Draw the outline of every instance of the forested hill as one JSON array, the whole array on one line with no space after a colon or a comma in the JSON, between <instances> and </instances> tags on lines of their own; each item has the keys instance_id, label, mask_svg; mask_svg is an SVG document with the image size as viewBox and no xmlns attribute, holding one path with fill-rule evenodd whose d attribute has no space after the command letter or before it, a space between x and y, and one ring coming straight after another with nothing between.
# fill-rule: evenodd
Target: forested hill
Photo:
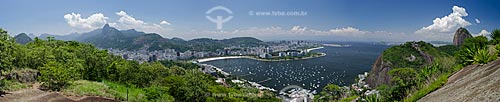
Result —
<instances>
[{"instance_id":1,"label":"forested hill","mask_svg":"<svg viewBox=\"0 0 500 102\"><path fill-rule=\"evenodd\" d=\"M61 36L59 35L52 35L44 34L39 37L45 37L51 36L56 39L67 40L72 40L91 43L98 47L103 48L112 48L128 50L135 50L144 49L151 50L174 49L180 51L185 51L189 50L198 51L213 51L217 49L222 49L229 46L264 46L268 44L258 39L251 37L238 37L227 39L221 39L221 40L206 38L201 38L189 40L185 40L180 38L164 38L158 34L154 33L146 33L134 30L135 29L125 30L119 30L110 26L107 23L103 28L94 30L90 32L79 34L73 34Z\"/></svg>"},{"instance_id":2,"label":"forested hill","mask_svg":"<svg viewBox=\"0 0 500 102\"><path fill-rule=\"evenodd\" d=\"M24 45L16 43L15 39L8 35L6 31L0 29L0 97L7 91L18 90L24 88L31 88L32 84L24 82L28 81L41 84L41 89L53 91L67 95L72 95L77 97L86 96L93 96L104 97L121 101L144 102L198 102L202 101L215 102L219 100L223 100L228 102L249 101L280 101L275 95L267 91L259 91L259 89L251 87L242 87L235 85L225 87L215 82L216 78L200 71L199 66L193 63L172 61L164 61L148 63L140 63L136 61L126 60L118 56L113 55L104 50L99 50L91 44L83 43L75 41L69 41L57 40L50 37L45 40L36 38L32 41ZM247 97L234 97L227 94L235 94L249 96ZM259 94L259 96L250 96L246 94L254 95ZM144 36L152 36L145 33Z\"/></svg>"}]
</instances>

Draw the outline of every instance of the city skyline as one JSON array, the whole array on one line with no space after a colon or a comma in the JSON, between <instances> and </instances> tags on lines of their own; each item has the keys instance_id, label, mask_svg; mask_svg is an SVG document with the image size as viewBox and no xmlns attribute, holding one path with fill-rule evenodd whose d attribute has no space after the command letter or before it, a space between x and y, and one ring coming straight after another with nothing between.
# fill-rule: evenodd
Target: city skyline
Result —
<instances>
[{"instance_id":1,"label":"city skyline","mask_svg":"<svg viewBox=\"0 0 500 102\"><path fill-rule=\"evenodd\" d=\"M158 1L146 2L134 1L130 2L110 1L54 1L50 2L40 1L10 1L3 1L4 6L0 7L0 11L4 13L0 17L0 27L9 31L12 36L20 33L49 34L64 35L74 33L83 33L98 29L107 23L121 30L133 29L150 33L157 33L166 38L178 37L183 39L206 38L220 39L245 36L254 37L265 40L305 40L328 41L407 41L411 40L442 41L451 41L453 34L458 27L465 27L474 35L486 35L500 25L499 14L495 13L500 7L496 7L497 1L423 1L397 2L388 0L378 1L302 1L298 0L290 1L232 1L216 0L194 1ZM208 20L206 16L216 17L220 15L224 17L235 16L230 20L224 23L222 30L216 29L216 24ZM227 7L232 13L216 11L208 15L207 10L218 6Z\"/></svg>"}]
</instances>

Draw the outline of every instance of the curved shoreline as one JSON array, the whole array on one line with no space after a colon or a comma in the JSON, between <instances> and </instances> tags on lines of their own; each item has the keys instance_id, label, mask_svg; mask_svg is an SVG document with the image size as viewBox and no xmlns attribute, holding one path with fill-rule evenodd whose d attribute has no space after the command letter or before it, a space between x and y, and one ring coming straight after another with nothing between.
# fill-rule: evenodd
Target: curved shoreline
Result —
<instances>
[{"instance_id":1,"label":"curved shoreline","mask_svg":"<svg viewBox=\"0 0 500 102\"><path fill-rule=\"evenodd\" d=\"M194 63L201 64L201 62L205 62L217 60L230 59L234 59L243 58L256 60L261 61L285 61L298 60L302 60L316 58L326 56L326 53L320 52L318 52L320 55L304 57L303 58L285 59L277 59L273 60L269 59L264 59L258 58L255 56L231 56L213 57L209 58L195 59L191 61ZM239 79L247 83L251 84L251 86L256 87L254 88L269 90L275 92L278 90L268 87L267 87L257 83L243 79ZM231 75L231 74L226 72L222 69L216 67L212 65L206 64L205 65L213 66L211 67L215 70L217 71L215 72L219 72L225 75ZM325 48L323 47L316 47L314 48L306 49L306 51L310 51Z\"/></svg>"},{"instance_id":2,"label":"curved shoreline","mask_svg":"<svg viewBox=\"0 0 500 102\"><path fill-rule=\"evenodd\" d=\"M204 62L212 61L217 60L232 59L236 59L243 58L256 60L261 61L286 61L299 60L303 60L315 58L326 56L326 53L318 52L321 55L313 56L309 56L301 58L285 59L266 59L258 58L254 56L247 56L249 55L241 56L230 56L214 57L198 59L194 59L193 61L197 63ZM316 47L314 48L307 49L305 50L310 51L325 48L323 47Z\"/></svg>"}]
</instances>

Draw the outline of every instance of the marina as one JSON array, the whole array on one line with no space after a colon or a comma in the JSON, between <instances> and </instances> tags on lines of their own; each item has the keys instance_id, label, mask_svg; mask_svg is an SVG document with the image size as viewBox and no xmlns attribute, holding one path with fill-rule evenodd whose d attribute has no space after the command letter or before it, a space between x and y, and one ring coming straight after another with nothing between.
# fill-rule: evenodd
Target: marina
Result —
<instances>
[{"instance_id":1,"label":"marina","mask_svg":"<svg viewBox=\"0 0 500 102\"><path fill-rule=\"evenodd\" d=\"M333 47L327 46L313 50L312 51L327 53L327 56L312 59L284 61L262 61L240 57L231 57L213 58L209 60L199 60L200 63L212 65L229 74L236 75L241 79L247 80L251 82L255 82L255 86L265 86L274 89L281 89L290 85L297 85L306 89L313 90L319 90L327 84L332 83L343 86L355 83L354 80L358 74L369 71L372 63L383 50L386 45L382 45L366 43L355 43L350 47ZM349 62L357 62L355 63L347 63Z\"/></svg>"}]
</instances>

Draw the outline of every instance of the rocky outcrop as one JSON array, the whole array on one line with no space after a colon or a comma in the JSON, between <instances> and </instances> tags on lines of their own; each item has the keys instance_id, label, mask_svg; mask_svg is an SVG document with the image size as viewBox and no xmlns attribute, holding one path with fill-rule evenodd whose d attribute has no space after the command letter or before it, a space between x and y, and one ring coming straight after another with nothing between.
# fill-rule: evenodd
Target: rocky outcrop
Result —
<instances>
[{"instance_id":1,"label":"rocky outcrop","mask_svg":"<svg viewBox=\"0 0 500 102\"><path fill-rule=\"evenodd\" d=\"M433 61L433 56L430 55L426 53L420 49L420 45L416 44L412 44L412 47L418 51L420 55L424 58L424 60L427 64L431 64Z\"/></svg>"},{"instance_id":2,"label":"rocky outcrop","mask_svg":"<svg viewBox=\"0 0 500 102\"><path fill-rule=\"evenodd\" d=\"M482 66L478 65L470 65L465 67L450 77L449 77L448 81L444 86L433 92L420 99L419 101L424 102L499 102L500 100L500 58L499 60L493 61L488 64Z\"/></svg>"},{"instance_id":3,"label":"rocky outcrop","mask_svg":"<svg viewBox=\"0 0 500 102\"><path fill-rule=\"evenodd\" d=\"M40 75L39 71L32 69L23 69L19 70L16 70L12 71L7 75L7 79L11 80L15 80L19 82L26 83L30 83L35 82L37 81L37 77Z\"/></svg>"},{"instance_id":4,"label":"rocky outcrop","mask_svg":"<svg viewBox=\"0 0 500 102\"><path fill-rule=\"evenodd\" d=\"M383 58L383 54L381 54L377 59L375 62L372 66L372 68L369 73L370 73L367 79L368 80L366 80L370 87L374 87L373 88L383 84L389 84L390 82L390 77L387 73L392 69L388 63L384 63Z\"/></svg>"},{"instance_id":5,"label":"rocky outcrop","mask_svg":"<svg viewBox=\"0 0 500 102\"><path fill-rule=\"evenodd\" d=\"M471 38L472 36L467 29L460 27L462 28L460 28L455 32L453 40L454 45L459 46L461 46L464 42L466 38Z\"/></svg>"}]
</instances>

